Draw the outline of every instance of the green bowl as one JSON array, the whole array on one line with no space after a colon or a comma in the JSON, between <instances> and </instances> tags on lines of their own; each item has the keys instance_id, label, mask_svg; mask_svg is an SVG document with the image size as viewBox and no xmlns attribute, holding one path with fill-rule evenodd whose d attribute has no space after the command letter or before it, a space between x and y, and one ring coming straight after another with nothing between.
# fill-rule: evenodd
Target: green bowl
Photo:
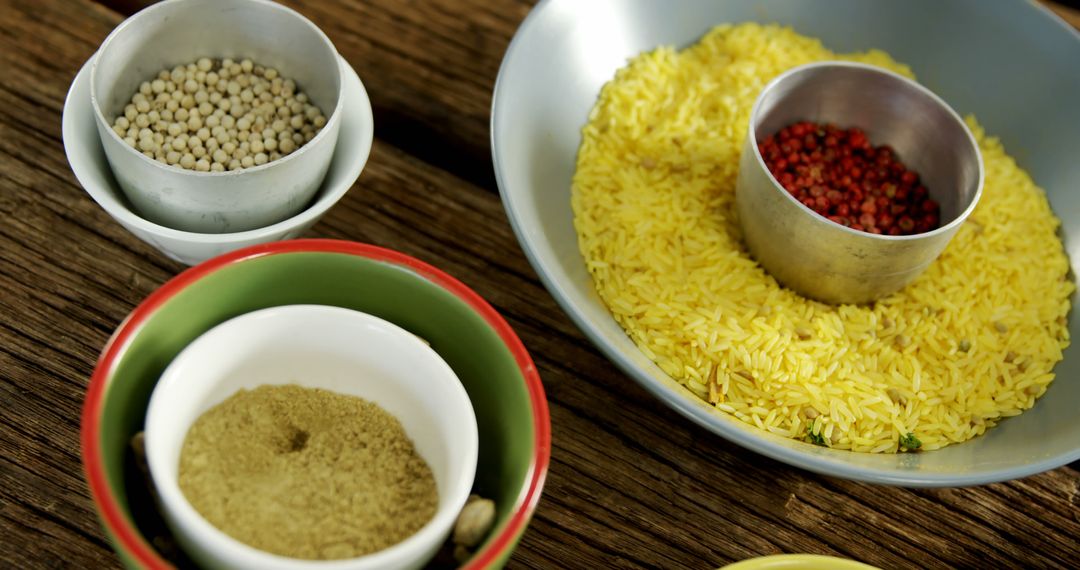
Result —
<instances>
[{"instance_id":1,"label":"green bowl","mask_svg":"<svg viewBox=\"0 0 1080 570\"><path fill-rule=\"evenodd\" d=\"M480 445L475 487L479 494L494 499L498 506L495 527L463 568L502 567L522 535L540 496L550 457L550 421L542 384L532 360L514 332L488 303L456 279L412 257L373 246L333 240L294 240L251 247L209 260L178 275L148 297L123 321L105 347L92 376L82 416L82 458L89 487L102 523L122 561L130 568L168 568L173 565L162 555L164 527L128 444L135 433L142 430L148 401L161 372L186 345L214 326L236 316L268 307L295 304L320 304L350 308L384 318L424 338L455 371L470 396L478 422Z\"/></svg>"}]
</instances>

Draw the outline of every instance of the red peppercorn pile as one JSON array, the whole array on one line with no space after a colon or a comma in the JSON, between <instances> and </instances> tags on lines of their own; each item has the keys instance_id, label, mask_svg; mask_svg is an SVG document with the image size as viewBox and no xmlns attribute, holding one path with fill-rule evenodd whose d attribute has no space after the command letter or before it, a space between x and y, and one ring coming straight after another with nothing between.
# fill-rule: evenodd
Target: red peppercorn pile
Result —
<instances>
[{"instance_id":1,"label":"red peppercorn pile","mask_svg":"<svg viewBox=\"0 0 1080 570\"><path fill-rule=\"evenodd\" d=\"M759 142L759 150L774 178L794 197L812 210L834 222L854 229L876 234L909 235L930 231L938 227L940 219L939 204L930 198L917 173L906 168L888 145L874 147L860 128L841 129L833 125L800 122L788 126Z\"/></svg>"}]
</instances>

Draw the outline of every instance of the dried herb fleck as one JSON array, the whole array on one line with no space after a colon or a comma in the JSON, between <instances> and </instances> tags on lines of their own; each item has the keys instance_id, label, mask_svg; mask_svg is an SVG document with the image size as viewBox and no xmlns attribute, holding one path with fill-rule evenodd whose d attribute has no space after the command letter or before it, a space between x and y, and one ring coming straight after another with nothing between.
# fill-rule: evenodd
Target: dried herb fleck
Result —
<instances>
[{"instance_id":1,"label":"dried herb fleck","mask_svg":"<svg viewBox=\"0 0 1080 570\"><path fill-rule=\"evenodd\" d=\"M811 422L807 427L807 437L810 443L820 446L827 446L826 440L823 434L814 432L814 427L816 422Z\"/></svg>"},{"instance_id":2,"label":"dried herb fleck","mask_svg":"<svg viewBox=\"0 0 1080 570\"><path fill-rule=\"evenodd\" d=\"M915 451L922 447L922 442L917 438L913 432L908 432L907 434L900 436L899 443L900 448L909 451Z\"/></svg>"}]
</instances>

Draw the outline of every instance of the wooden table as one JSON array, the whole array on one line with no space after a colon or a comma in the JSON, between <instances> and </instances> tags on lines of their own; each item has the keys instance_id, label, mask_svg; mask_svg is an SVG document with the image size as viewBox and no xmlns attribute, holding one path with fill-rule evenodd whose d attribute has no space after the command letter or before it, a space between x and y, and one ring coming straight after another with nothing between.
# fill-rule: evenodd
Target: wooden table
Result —
<instances>
[{"instance_id":1,"label":"wooden table","mask_svg":"<svg viewBox=\"0 0 1080 570\"><path fill-rule=\"evenodd\" d=\"M288 1L324 29L367 84L376 117L376 140L370 162L354 189L307 235L367 242L399 250L441 267L479 292L507 318L535 357L547 390L553 423L553 460L540 506L511 563L512 567L603 567L710 568L738 559L779 552L823 553L857 559L884 567L1077 567L1080 563L1080 475L1076 464L1022 480L976 488L917 490L873 486L809 474L750 452L707 432L662 405L594 350L544 289L519 248L500 203L490 161L488 126L491 92L503 51L533 2L524 0ZM77 70L138 1L50 0L1 0L0 19L0 315L0 568L115 567L119 563L102 534L84 483L79 456L79 416L88 377L107 337L140 300L184 268L117 226L82 190L67 165L59 132L64 95Z\"/></svg>"}]
</instances>

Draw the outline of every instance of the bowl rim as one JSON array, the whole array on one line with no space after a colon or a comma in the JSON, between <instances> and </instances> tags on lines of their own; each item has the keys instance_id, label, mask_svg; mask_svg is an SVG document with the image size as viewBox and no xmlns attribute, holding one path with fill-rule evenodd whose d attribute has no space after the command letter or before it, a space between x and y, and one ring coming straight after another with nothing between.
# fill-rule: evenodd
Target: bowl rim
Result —
<instances>
[{"instance_id":1,"label":"bowl rim","mask_svg":"<svg viewBox=\"0 0 1080 570\"><path fill-rule=\"evenodd\" d=\"M825 448L797 450L769 438L771 434L697 402L686 389L667 384L636 364L630 355L608 340L599 324L590 320L585 309L586 297L578 297L561 278L562 272L557 270L557 258L546 254L538 243L531 239L535 230L526 219L527 195L519 195L509 187L506 159L496 139L509 97L505 91L511 60L524 50L525 38L547 18L546 13L556 11L570 0L540 0L517 29L502 59L493 91L489 124L489 136L495 178L508 220L523 252L545 287L559 306L595 347L625 374L670 408L699 426L745 449L783 463L821 475L875 484L922 488L954 487L989 484L1035 475L1080 460L1080 448L1020 466L1003 468L994 467L975 473L939 472L929 473L899 468L882 468L854 465L836 455L821 453ZM1029 0L1026 4L1051 25L1061 27L1080 42L1080 32L1072 28L1047 8ZM614 319L604 306L608 319ZM854 452L835 450L837 454Z\"/></svg>"},{"instance_id":2,"label":"bowl rim","mask_svg":"<svg viewBox=\"0 0 1080 570\"><path fill-rule=\"evenodd\" d=\"M114 539L114 547L144 567L164 570L172 567L144 538L121 508L108 483L101 454L101 417L113 374L135 335L161 307L189 286L225 268L258 258L299 253L333 253L359 257L399 267L414 273L452 294L481 316L500 338L511 353L523 377L532 412L534 450L525 478L508 521L463 568L473 570L487 567L507 554L524 529L538 503L550 463L551 431L548 404L538 371L524 345L504 318L478 294L456 278L418 259L390 249L363 243L329 239L299 239L255 245L218 256L190 268L170 279L141 302L123 319L102 350L89 381L80 419L81 458L90 493L105 528Z\"/></svg>"},{"instance_id":3,"label":"bowl rim","mask_svg":"<svg viewBox=\"0 0 1080 570\"><path fill-rule=\"evenodd\" d=\"M90 99L96 123L107 127L107 136L119 143L127 154L135 156L159 171L170 175L191 176L197 179L207 177L236 177L266 170L272 167L288 163L294 157L301 155L328 137L327 133L333 130L333 126L340 122L345 98L345 75L341 68L341 56L328 36L310 20L292 8L269 0L238 0L281 12L313 31L330 53L338 58L338 66L334 72L338 85L334 109L326 117L326 123L314 137L302 145L295 151L278 159L264 164L238 170L217 172L209 171L204 172L180 168L175 168L148 157L126 143L113 129L101 108L95 87L97 79L100 56L120 36L138 25L144 19L153 17L157 11L174 9L174 5L188 2L191 0L166 0L148 6L127 18L114 28L101 44L90 61L91 66L89 81Z\"/></svg>"},{"instance_id":4,"label":"bowl rim","mask_svg":"<svg viewBox=\"0 0 1080 570\"><path fill-rule=\"evenodd\" d=\"M799 568L815 567L824 570L880 570L879 568L856 560L829 555L813 554L775 554L749 558L733 562L720 568L719 570L781 570L788 569L795 570Z\"/></svg>"},{"instance_id":5,"label":"bowl rim","mask_svg":"<svg viewBox=\"0 0 1080 570\"><path fill-rule=\"evenodd\" d=\"M985 182L985 166L981 150L965 120L942 98L921 83L879 66L857 62L838 60L827 60L813 62L792 67L772 78L759 92L752 106L746 136L757 165L767 176L773 190L802 211L821 223L827 223L830 228L870 241L891 242L920 241L954 231L968 219L980 200L983 193ZM925 96L945 112L960 128L974 155L977 169L977 177L975 181L975 191L967 206L950 221L926 232L904 235L876 234L858 230L833 222L805 205L789 193L773 175L760 152L757 128L761 113L761 108L768 94L774 91L780 84L791 80L797 76L824 68L843 68L858 73L882 75L900 83L903 87Z\"/></svg>"},{"instance_id":6,"label":"bowl rim","mask_svg":"<svg viewBox=\"0 0 1080 570\"><path fill-rule=\"evenodd\" d=\"M307 208L277 223L254 229L227 233L204 233L181 230L158 224L140 216L121 199L113 196L99 184L86 182L83 159L73 160L73 151L68 145L69 134L75 143L75 133L81 132L78 123L82 111L76 98L80 89L90 90L90 69L97 57L96 51L84 64L73 80L66 95L62 113L62 131L67 160L84 191L109 215L121 224L147 233L155 237L202 245L229 244L255 239L263 239L315 221L342 198L355 184L370 157L374 138L373 116L370 98L360 77L344 57L339 54L339 63L343 67L343 85L355 79L357 83L355 92L346 92L344 98L350 99L360 114L358 120L362 125L362 130L358 131L358 151L354 165L348 171L351 183L317 195ZM111 172L111 168L104 156L104 149L100 148L105 169ZM114 190L122 197L122 190L117 186ZM100 136L94 136L100 146ZM343 118L342 129L347 124ZM333 169L333 158L329 168ZM343 108L342 115L349 109Z\"/></svg>"}]
</instances>

